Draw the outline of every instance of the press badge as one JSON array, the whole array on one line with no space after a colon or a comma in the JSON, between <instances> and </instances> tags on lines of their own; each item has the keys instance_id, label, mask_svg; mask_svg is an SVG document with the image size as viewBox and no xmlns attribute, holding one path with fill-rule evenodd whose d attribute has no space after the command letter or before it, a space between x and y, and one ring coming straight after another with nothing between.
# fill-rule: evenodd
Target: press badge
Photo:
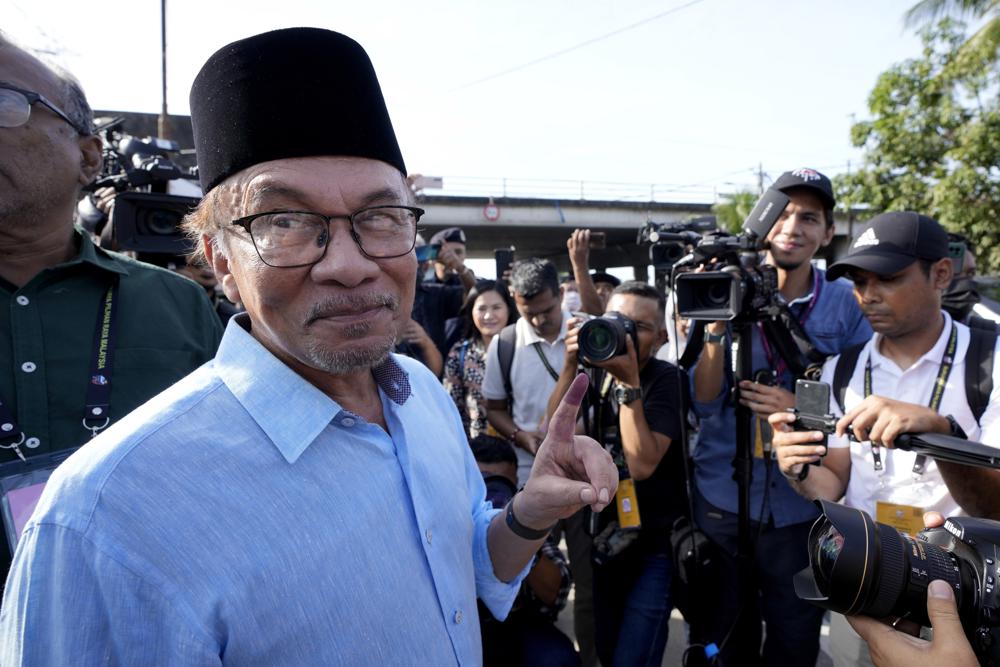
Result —
<instances>
[{"instance_id":1,"label":"press badge","mask_svg":"<svg viewBox=\"0 0 1000 667\"><path fill-rule=\"evenodd\" d=\"M637 499L634 480L630 477L619 480L616 496L617 513L619 526L623 529L640 529L641 523L638 501Z\"/></svg>"},{"instance_id":2,"label":"press badge","mask_svg":"<svg viewBox=\"0 0 1000 667\"><path fill-rule=\"evenodd\" d=\"M891 503L879 500L876 504L876 521L890 526L911 536L915 535L924 529L923 516L924 510L919 507Z\"/></svg>"},{"instance_id":3,"label":"press badge","mask_svg":"<svg viewBox=\"0 0 1000 667\"><path fill-rule=\"evenodd\" d=\"M762 459L766 456L770 458L772 450L771 445L773 432L768 422L755 416L755 425L754 429L755 435L754 458Z\"/></svg>"}]
</instances>

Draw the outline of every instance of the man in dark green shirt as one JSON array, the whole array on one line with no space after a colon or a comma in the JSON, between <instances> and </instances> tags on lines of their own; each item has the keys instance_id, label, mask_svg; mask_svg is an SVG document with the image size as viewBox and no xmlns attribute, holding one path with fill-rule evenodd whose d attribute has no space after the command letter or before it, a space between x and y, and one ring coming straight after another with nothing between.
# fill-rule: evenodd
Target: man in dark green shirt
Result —
<instances>
[{"instance_id":1,"label":"man in dark green shirt","mask_svg":"<svg viewBox=\"0 0 1000 667\"><path fill-rule=\"evenodd\" d=\"M0 35L0 404L0 463L85 445L94 430L106 427L214 356L221 334L220 323L199 285L172 273L98 248L72 224L80 188L95 178L101 167L101 141L92 133L92 113L78 84L67 74L57 73ZM7 572L8 548L0 543L0 574Z\"/></svg>"}]
</instances>

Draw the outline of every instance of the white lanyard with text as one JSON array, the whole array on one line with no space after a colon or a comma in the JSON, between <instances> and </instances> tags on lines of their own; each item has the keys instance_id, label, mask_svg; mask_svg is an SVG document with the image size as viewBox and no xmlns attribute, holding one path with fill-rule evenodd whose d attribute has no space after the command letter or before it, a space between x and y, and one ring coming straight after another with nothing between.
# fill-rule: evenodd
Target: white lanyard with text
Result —
<instances>
[{"instance_id":1,"label":"white lanyard with text","mask_svg":"<svg viewBox=\"0 0 1000 667\"><path fill-rule=\"evenodd\" d=\"M954 362L954 357L957 345L957 328L953 323L946 349L941 362L928 407L936 413L939 408L943 397L943 393ZM872 394L872 377L871 352L866 362L864 381L864 393L865 399ZM912 470L913 475L918 478L923 475L926 465L926 455L917 455ZM871 445L875 471L881 471L883 467L878 445L873 442Z\"/></svg>"}]
</instances>

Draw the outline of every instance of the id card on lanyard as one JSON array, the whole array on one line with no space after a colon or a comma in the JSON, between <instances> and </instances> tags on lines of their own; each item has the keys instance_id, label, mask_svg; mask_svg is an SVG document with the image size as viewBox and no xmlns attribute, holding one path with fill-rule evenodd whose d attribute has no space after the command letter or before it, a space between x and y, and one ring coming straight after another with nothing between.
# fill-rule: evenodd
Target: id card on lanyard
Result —
<instances>
[{"instance_id":1,"label":"id card on lanyard","mask_svg":"<svg viewBox=\"0 0 1000 667\"><path fill-rule=\"evenodd\" d=\"M26 457L20 446L32 449L38 446L38 438L27 438L8 407L0 401L0 448L13 450L19 458L0 465L0 512L8 544L13 552L26 522L32 513L51 474L76 448L66 449L47 454ZM118 304L119 283L116 276L100 301L88 377L82 426L93 437L110 424L110 399Z\"/></svg>"},{"instance_id":2,"label":"id card on lanyard","mask_svg":"<svg viewBox=\"0 0 1000 667\"><path fill-rule=\"evenodd\" d=\"M911 535L916 535L924 528L923 521L924 507L891 502L887 499L876 499L876 520ZM954 364L954 357L957 347L957 327L953 324L949 338L932 391L928 407L936 412L939 410L949 375ZM921 482L926 469L927 456L917 454L912 469L914 495L927 488L927 483ZM883 480L885 472L878 446L872 443L871 447L874 468L880 480L880 489L887 495L893 494L893 489L886 489ZM871 355L870 352L865 366L864 386L865 398L873 394Z\"/></svg>"}]
</instances>

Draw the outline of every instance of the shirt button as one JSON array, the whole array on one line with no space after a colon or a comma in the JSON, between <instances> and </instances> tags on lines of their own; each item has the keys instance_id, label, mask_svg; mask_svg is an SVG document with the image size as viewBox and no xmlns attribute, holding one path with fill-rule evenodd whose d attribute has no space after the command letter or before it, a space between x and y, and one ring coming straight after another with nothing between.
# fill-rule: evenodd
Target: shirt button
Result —
<instances>
[{"instance_id":1,"label":"shirt button","mask_svg":"<svg viewBox=\"0 0 1000 667\"><path fill-rule=\"evenodd\" d=\"M23 295L18 295L15 300L18 304L22 306L27 306L30 302L29 298Z\"/></svg>"},{"instance_id":2,"label":"shirt button","mask_svg":"<svg viewBox=\"0 0 1000 667\"><path fill-rule=\"evenodd\" d=\"M36 363L28 361L22 364L21 367L22 371L28 373L33 373L36 369Z\"/></svg>"},{"instance_id":3,"label":"shirt button","mask_svg":"<svg viewBox=\"0 0 1000 667\"><path fill-rule=\"evenodd\" d=\"M455 624L461 624L463 617L462 612L459 610L454 613L454 620Z\"/></svg>"},{"instance_id":4,"label":"shirt button","mask_svg":"<svg viewBox=\"0 0 1000 667\"><path fill-rule=\"evenodd\" d=\"M11 423L4 423L0 424L0 431L3 431L4 433L8 433L12 431L14 427L15 426Z\"/></svg>"},{"instance_id":5,"label":"shirt button","mask_svg":"<svg viewBox=\"0 0 1000 667\"><path fill-rule=\"evenodd\" d=\"M431 544L432 542L433 535L431 529L426 529L425 534L426 540L428 544Z\"/></svg>"},{"instance_id":6,"label":"shirt button","mask_svg":"<svg viewBox=\"0 0 1000 667\"><path fill-rule=\"evenodd\" d=\"M36 437L32 437L25 440L25 445L29 448L33 449L38 447L40 444L40 439Z\"/></svg>"},{"instance_id":7,"label":"shirt button","mask_svg":"<svg viewBox=\"0 0 1000 667\"><path fill-rule=\"evenodd\" d=\"M344 417L341 422L342 426L347 427L351 427L355 425L355 421L354 419L349 417Z\"/></svg>"}]
</instances>

